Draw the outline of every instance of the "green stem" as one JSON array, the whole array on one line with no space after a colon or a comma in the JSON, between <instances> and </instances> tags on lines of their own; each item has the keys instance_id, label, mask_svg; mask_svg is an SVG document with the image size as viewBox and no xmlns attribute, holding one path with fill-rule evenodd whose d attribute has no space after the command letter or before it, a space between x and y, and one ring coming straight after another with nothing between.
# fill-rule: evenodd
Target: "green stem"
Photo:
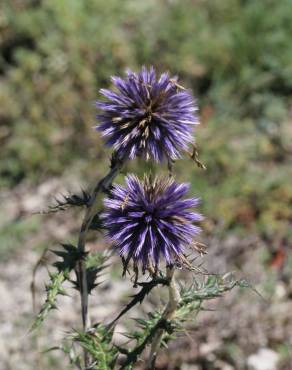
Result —
<instances>
[{"instance_id":1,"label":"green stem","mask_svg":"<svg viewBox=\"0 0 292 370\"><path fill-rule=\"evenodd\" d=\"M167 321L172 319L175 315L180 299L180 294L175 282L174 273L174 267L167 267L167 278L169 281L168 289L169 291L169 300L166 306L162 315L161 320ZM153 338L151 345L150 354L148 360L147 369L154 369L157 353L160 347L161 342L164 332L164 328L157 329L158 330Z\"/></svg>"},{"instance_id":2,"label":"green stem","mask_svg":"<svg viewBox=\"0 0 292 370\"><path fill-rule=\"evenodd\" d=\"M77 247L78 250L83 256L86 251L85 247L87 234L92 221L98 210L98 194L103 191L107 191L110 187L114 179L117 175L121 169L124 161L120 160L116 160L108 174L102 179L98 182L92 192L88 206L82 223L79 235ZM90 326L90 319L88 313L88 289L86 269L85 260L81 259L77 265L77 271L78 277L80 284L80 291L81 305L82 317L83 329L85 333ZM85 349L84 354L84 358L85 366L89 366L89 360L87 351Z\"/></svg>"}]
</instances>

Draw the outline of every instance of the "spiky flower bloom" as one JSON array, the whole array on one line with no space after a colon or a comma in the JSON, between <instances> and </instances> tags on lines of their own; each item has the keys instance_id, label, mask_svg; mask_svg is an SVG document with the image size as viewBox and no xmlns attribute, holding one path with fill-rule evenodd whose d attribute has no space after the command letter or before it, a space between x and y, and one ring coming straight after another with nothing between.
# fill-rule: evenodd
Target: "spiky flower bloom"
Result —
<instances>
[{"instance_id":1,"label":"spiky flower bloom","mask_svg":"<svg viewBox=\"0 0 292 370\"><path fill-rule=\"evenodd\" d=\"M199 123L195 113L197 109L191 93L178 84L176 78L170 78L169 73L164 73L158 78L153 67L148 70L144 66L138 74L128 70L126 78L112 77L112 81L116 91L101 89L100 92L108 101L100 101L96 103L101 112L97 116L100 123L97 128L107 140L106 144L113 147L119 157L132 159L139 156L160 162L164 159L172 160L180 157L180 152L187 149L189 143L193 142L193 126Z\"/></svg>"},{"instance_id":2,"label":"spiky flower bloom","mask_svg":"<svg viewBox=\"0 0 292 370\"><path fill-rule=\"evenodd\" d=\"M111 241L125 261L125 266L132 259L135 266L141 265L143 271L150 266L157 270L160 260L165 261L167 265L184 260L184 248L192 245L193 237L200 232L200 228L193 224L203 219L201 215L190 210L198 205L198 198L185 199L185 195L189 189L189 185L184 183L178 185L172 178L158 178L145 177L142 182L135 175L127 175L126 180L126 186L115 185L111 192L111 196L105 200L105 210L102 217L108 235Z\"/></svg>"}]
</instances>

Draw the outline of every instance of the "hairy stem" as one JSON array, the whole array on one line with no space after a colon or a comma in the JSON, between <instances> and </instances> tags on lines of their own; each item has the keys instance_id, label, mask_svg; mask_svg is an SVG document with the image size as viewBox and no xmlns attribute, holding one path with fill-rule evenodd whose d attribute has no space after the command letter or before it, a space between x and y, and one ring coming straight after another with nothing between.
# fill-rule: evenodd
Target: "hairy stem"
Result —
<instances>
[{"instance_id":1,"label":"hairy stem","mask_svg":"<svg viewBox=\"0 0 292 370\"><path fill-rule=\"evenodd\" d=\"M180 294L175 282L174 273L174 268L169 266L167 269L167 278L169 281L168 289L169 291L169 300L166 306L162 315L161 320L167 321L172 319L174 316L180 300ZM158 330L153 338L151 345L150 353L147 366L148 369L154 369L156 357L160 346L164 331L164 328L157 329Z\"/></svg>"},{"instance_id":2,"label":"hairy stem","mask_svg":"<svg viewBox=\"0 0 292 370\"><path fill-rule=\"evenodd\" d=\"M85 246L86 242L86 238L88 231L93 219L97 212L98 204L98 195L100 192L109 190L110 186L111 186L114 179L122 168L123 162L122 160L116 160L114 164L112 160L112 165L110 170L108 174L102 179L97 183L92 192L90 198L83 221L81 227L78 240L77 248L79 252L84 256L86 251ZM81 259L77 265L77 273L80 284L80 291L81 305L82 317L83 329L85 333L90 326L90 319L88 313L88 288L87 279L85 259ZM88 355L86 351L84 351L84 356L85 366L89 365L89 360Z\"/></svg>"}]
</instances>

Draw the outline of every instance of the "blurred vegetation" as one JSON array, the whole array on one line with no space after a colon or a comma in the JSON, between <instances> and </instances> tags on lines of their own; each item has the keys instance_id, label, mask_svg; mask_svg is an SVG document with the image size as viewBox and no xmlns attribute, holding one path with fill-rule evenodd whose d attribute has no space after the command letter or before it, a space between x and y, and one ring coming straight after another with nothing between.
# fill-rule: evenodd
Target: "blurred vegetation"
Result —
<instances>
[{"instance_id":1,"label":"blurred vegetation","mask_svg":"<svg viewBox=\"0 0 292 370\"><path fill-rule=\"evenodd\" d=\"M291 113L292 78L292 0L149 0L145 1L125 0L2 0L0 7L0 101L0 142L1 146L0 169L0 185L7 188L15 186L24 180L34 185L51 176L59 176L66 170L91 174L105 166L107 158L98 134L93 130L95 112L93 102L98 96L98 89L109 84L109 76L122 73L127 67L138 69L142 64L153 65L160 71L167 70L179 75L182 83L191 88L199 100L202 122L197 134L201 157L209 169L204 173L195 169L192 176L194 191L202 196L204 212L213 223L222 226L223 231L231 228L258 231L263 238L282 240L291 238L292 208L291 168L292 138ZM177 170L184 178L186 166L194 166L191 162L178 163Z\"/></svg>"}]
</instances>

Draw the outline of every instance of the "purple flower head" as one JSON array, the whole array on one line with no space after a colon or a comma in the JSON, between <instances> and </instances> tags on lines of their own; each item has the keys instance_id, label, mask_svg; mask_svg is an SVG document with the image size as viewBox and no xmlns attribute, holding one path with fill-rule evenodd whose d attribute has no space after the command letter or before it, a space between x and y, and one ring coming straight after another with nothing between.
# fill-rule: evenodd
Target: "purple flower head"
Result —
<instances>
[{"instance_id":1,"label":"purple flower head","mask_svg":"<svg viewBox=\"0 0 292 370\"><path fill-rule=\"evenodd\" d=\"M190 246L194 236L200 232L200 227L193 224L203 219L199 213L193 212L191 208L196 207L200 201L196 198L188 199L183 198L189 189L189 184L178 184L171 178L158 178L145 177L142 182L135 175L128 175L126 179L126 186L115 185L111 192L111 196L105 200L105 210L102 217L108 235L111 241L125 261L126 266L132 258L135 266L142 265L143 272L147 267L152 266L157 270L160 260L165 261L167 265L171 264L182 259L185 247Z\"/></svg>"},{"instance_id":2,"label":"purple flower head","mask_svg":"<svg viewBox=\"0 0 292 370\"><path fill-rule=\"evenodd\" d=\"M158 78L153 67L148 70L144 67L138 74L128 70L126 78L111 77L116 91L101 89L100 92L108 101L100 101L96 103L100 111L97 117L100 123L97 128L107 140L106 144L113 147L119 157L132 159L138 156L148 159L152 158L160 163L164 158L173 159L180 157L180 151L187 150L188 144L193 142L193 126L199 123L195 113L197 109L195 102L190 92L178 85L175 78L170 78L169 73L164 73Z\"/></svg>"}]
</instances>

